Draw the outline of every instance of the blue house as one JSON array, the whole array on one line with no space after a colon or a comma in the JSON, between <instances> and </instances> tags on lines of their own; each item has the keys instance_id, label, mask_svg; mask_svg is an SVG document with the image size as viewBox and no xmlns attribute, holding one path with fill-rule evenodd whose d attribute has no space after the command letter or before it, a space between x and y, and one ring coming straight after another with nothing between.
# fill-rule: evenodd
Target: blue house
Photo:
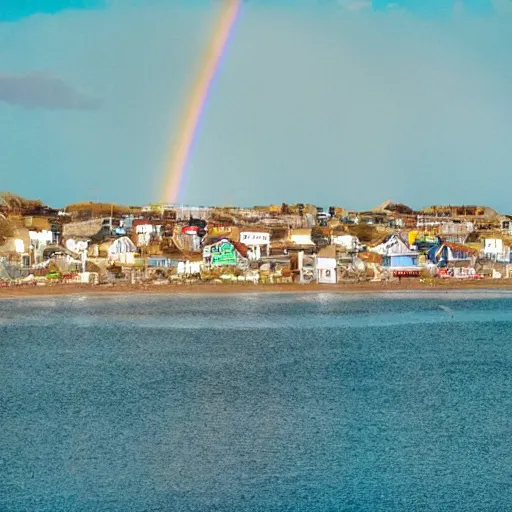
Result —
<instances>
[{"instance_id":1,"label":"blue house","mask_svg":"<svg viewBox=\"0 0 512 512\"><path fill-rule=\"evenodd\" d=\"M384 267L397 268L412 268L414 269L418 267L418 260L419 254L416 252L408 252L410 253L396 254L391 254L383 257L382 264Z\"/></svg>"},{"instance_id":2,"label":"blue house","mask_svg":"<svg viewBox=\"0 0 512 512\"><path fill-rule=\"evenodd\" d=\"M441 267L446 266L450 263L463 261L469 263L476 254L477 251L467 246L448 242L444 242L438 246L435 246L430 249L427 254L427 258L434 263Z\"/></svg>"},{"instance_id":3,"label":"blue house","mask_svg":"<svg viewBox=\"0 0 512 512\"><path fill-rule=\"evenodd\" d=\"M164 256L152 256L148 257L147 262L148 267L153 268L166 268L170 266L170 260Z\"/></svg>"},{"instance_id":4,"label":"blue house","mask_svg":"<svg viewBox=\"0 0 512 512\"><path fill-rule=\"evenodd\" d=\"M403 239L396 235L391 235L379 246L375 248L375 252L382 254L382 267L392 270L394 275L399 276L414 276L419 275L419 252L411 249L404 241Z\"/></svg>"}]
</instances>

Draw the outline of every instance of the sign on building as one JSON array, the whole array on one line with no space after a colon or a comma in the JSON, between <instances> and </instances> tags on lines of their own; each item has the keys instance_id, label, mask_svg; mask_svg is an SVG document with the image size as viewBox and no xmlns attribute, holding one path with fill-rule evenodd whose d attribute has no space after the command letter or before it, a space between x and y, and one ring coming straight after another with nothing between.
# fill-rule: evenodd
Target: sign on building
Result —
<instances>
[{"instance_id":1,"label":"sign on building","mask_svg":"<svg viewBox=\"0 0 512 512\"><path fill-rule=\"evenodd\" d=\"M241 242L248 246L263 245L268 245L270 242L270 234L262 232L240 232L240 242Z\"/></svg>"}]
</instances>

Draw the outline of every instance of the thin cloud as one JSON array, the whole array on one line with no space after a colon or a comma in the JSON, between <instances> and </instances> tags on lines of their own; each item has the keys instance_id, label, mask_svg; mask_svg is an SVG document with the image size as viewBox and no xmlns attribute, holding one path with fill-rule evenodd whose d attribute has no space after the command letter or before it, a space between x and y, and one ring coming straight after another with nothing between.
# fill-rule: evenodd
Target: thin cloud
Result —
<instances>
[{"instance_id":1,"label":"thin cloud","mask_svg":"<svg viewBox=\"0 0 512 512\"><path fill-rule=\"evenodd\" d=\"M22 75L10 74L0 74L0 102L32 109L39 108L51 110L90 110L97 109L101 103L97 100L81 93L59 78L52 77L43 73L32 72L32 73Z\"/></svg>"}]
</instances>

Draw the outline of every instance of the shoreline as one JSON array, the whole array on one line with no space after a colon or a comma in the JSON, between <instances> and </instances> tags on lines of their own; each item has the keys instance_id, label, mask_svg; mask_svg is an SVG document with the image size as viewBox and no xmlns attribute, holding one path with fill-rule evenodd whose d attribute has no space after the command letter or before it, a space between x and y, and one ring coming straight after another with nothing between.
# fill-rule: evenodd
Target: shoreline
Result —
<instances>
[{"instance_id":1,"label":"shoreline","mask_svg":"<svg viewBox=\"0 0 512 512\"><path fill-rule=\"evenodd\" d=\"M435 280L422 282L418 279L408 279L398 283L372 282L328 284L259 284L238 283L226 284L175 284L155 285L151 284L133 285L120 284L116 285L58 284L46 286L16 286L0 288L0 299L67 296L76 295L98 296L141 295L207 295L211 294L220 295L230 295L254 293L294 293L298 294L325 293L332 293L336 294L351 293L377 294L390 292L419 291L432 291L491 290L512 290L512 279L488 280L479 281L469 280Z\"/></svg>"}]
</instances>

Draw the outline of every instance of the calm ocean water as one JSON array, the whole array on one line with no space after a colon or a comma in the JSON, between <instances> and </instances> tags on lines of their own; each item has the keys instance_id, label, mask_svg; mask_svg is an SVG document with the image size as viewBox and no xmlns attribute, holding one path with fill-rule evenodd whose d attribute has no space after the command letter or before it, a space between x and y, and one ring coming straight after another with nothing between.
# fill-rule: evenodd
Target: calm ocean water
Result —
<instances>
[{"instance_id":1,"label":"calm ocean water","mask_svg":"<svg viewBox=\"0 0 512 512\"><path fill-rule=\"evenodd\" d=\"M512 510L512 295L501 291L432 294L332 295L297 295L90 297L0 300L0 511L374 511L378 510L493 511Z\"/></svg>"}]
</instances>

